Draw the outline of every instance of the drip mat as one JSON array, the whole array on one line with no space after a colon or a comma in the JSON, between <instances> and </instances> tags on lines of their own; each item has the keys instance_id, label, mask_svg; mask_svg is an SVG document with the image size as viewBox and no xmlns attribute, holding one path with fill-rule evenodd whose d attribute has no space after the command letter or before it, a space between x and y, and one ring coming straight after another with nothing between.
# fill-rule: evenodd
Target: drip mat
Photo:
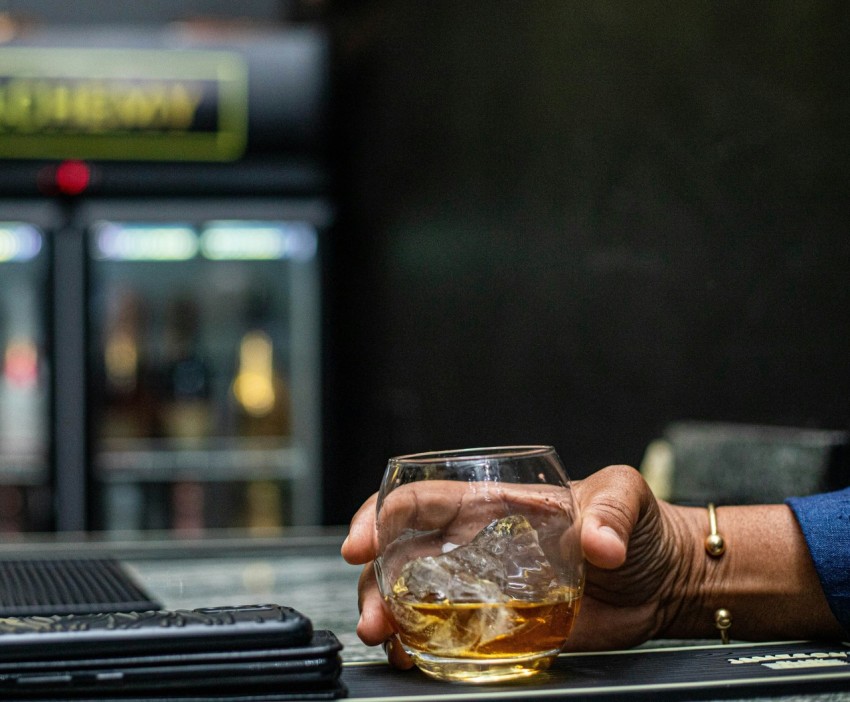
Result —
<instances>
[{"instance_id":1,"label":"drip mat","mask_svg":"<svg viewBox=\"0 0 850 702\"><path fill-rule=\"evenodd\" d=\"M825 693L850 690L850 644L839 642L810 642L796 641L759 644L703 645L636 649L595 653L562 653L550 669L525 680L499 684L465 685L434 680L415 669L404 671L394 670L385 662L345 663L342 679L348 687L350 699L372 702L436 702L452 700L466 702L544 702L566 700L604 702L656 700L661 701L740 699L761 696Z\"/></svg>"},{"instance_id":2,"label":"drip mat","mask_svg":"<svg viewBox=\"0 0 850 702\"><path fill-rule=\"evenodd\" d=\"M1 617L143 611L161 608L161 604L151 597L134 579L119 560L108 558L17 558L13 559L0 559L0 613Z\"/></svg>"}]
</instances>

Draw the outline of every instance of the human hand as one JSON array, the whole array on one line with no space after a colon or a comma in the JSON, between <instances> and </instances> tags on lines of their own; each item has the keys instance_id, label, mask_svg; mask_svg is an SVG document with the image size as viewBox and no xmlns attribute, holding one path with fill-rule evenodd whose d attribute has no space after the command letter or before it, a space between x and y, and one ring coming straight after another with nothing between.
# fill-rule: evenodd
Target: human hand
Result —
<instances>
[{"instance_id":1,"label":"human hand","mask_svg":"<svg viewBox=\"0 0 850 702\"><path fill-rule=\"evenodd\" d=\"M642 476L633 468L626 466L611 466L573 484L582 515L581 545L587 562L586 583L580 613L564 650L598 650L627 648L661 636L677 617L691 586L694 545L700 542L691 535L701 528L693 509L676 507L655 498Z\"/></svg>"},{"instance_id":2,"label":"human hand","mask_svg":"<svg viewBox=\"0 0 850 702\"><path fill-rule=\"evenodd\" d=\"M677 607L677 593L685 586L686 564L690 562L689 539L680 537L687 529L679 513L669 505L656 500L638 471L625 466L614 466L602 470L584 480L572 482L582 516L581 545L588 563L587 578L581 611L566 647L572 650L619 648L637 644L659 634L675 615ZM349 535L342 547L342 556L351 564L365 564L358 587L361 616L356 631L365 644L374 645L388 642L387 652L390 662L401 668L411 667L412 661L396 643L392 621L384 607L372 564L378 549L378 536L375 530L375 510L377 495L372 495L352 519Z\"/></svg>"},{"instance_id":3,"label":"human hand","mask_svg":"<svg viewBox=\"0 0 850 702\"><path fill-rule=\"evenodd\" d=\"M413 661L397 643L392 619L386 610L378 587L374 564L378 551L378 537L376 529L376 509L378 494L374 493L364 503L355 514L350 524L349 532L341 548L342 557L348 562L355 565L364 565L358 584L358 606L360 613L356 633L365 644L371 646L383 644L390 663L399 668L406 669L413 666Z\"/></svg>"}]
</instances>

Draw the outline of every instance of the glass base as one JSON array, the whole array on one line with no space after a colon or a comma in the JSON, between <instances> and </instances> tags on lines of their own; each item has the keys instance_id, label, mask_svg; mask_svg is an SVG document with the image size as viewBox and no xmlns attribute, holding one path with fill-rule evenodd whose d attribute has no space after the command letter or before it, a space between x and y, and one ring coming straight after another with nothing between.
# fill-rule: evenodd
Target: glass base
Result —
<instances>
[{"instance_id":1,"label":"glass base","mask_svg":"<svg viewBox=\"0 0 850 702\"><path fill-rule=\"evenodd\" d=\"M560 651L554 650L521 657L483 659L463 658L447 658L416 651L408 651L418 668L428 675L441 680L477 684L501 682L529 677L549 668Z\"/></svg>"}]
</instances>

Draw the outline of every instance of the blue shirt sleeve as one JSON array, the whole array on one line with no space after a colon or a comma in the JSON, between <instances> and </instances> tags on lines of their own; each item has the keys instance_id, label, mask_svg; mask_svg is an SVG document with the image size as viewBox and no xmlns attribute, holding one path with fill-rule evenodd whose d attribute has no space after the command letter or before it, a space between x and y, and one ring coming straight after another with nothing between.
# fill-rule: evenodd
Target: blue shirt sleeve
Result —
<instances>
[{"instance_id":1,"label":"blue shirt sleeve","mask_svg":"<svg viewBox=\"0 0 850 702\"><path fill-rule=\"evenodd\" d=\"M794 513L804 535L823 589L833 613L846 632L850 635L850 488L839 491L804 497L790 498L786 501Z\"/></svg>"}]
</instances>

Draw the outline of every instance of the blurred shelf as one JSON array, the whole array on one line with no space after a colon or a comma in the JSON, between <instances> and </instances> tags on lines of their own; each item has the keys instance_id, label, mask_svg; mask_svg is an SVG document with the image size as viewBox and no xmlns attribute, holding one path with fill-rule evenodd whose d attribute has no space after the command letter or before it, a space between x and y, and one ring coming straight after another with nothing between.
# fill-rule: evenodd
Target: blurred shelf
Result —
<instances>
[{"instance_id":1,"label":"blurred shelf","mask_svg":"<svg viewBox=\"0 0 850 702\"><path fill-rule=\"evenodd\" d=\"M36 453L28 454L8 454L0 454L0 485L17 485L21 486L32 485L42 485L47 481L48 475L46 462L43 455Z\"/></svg>"},{"instance_id":2,"label":"blurred shelf","mask_svg":"<svg viewBox=\"0 0 850 702\"><path fill-rule=\"evenodd\" d=\"M291 479L304 475L308 464L304 449L279 438L227 438L219 437L199 440L158 439L110 440L103 443L105 450L95 456L94 463L97 477L107 483L154 483L171 482L189 479L204 482L222 482L270 479Z\"/></svg>"}]
</instances>

